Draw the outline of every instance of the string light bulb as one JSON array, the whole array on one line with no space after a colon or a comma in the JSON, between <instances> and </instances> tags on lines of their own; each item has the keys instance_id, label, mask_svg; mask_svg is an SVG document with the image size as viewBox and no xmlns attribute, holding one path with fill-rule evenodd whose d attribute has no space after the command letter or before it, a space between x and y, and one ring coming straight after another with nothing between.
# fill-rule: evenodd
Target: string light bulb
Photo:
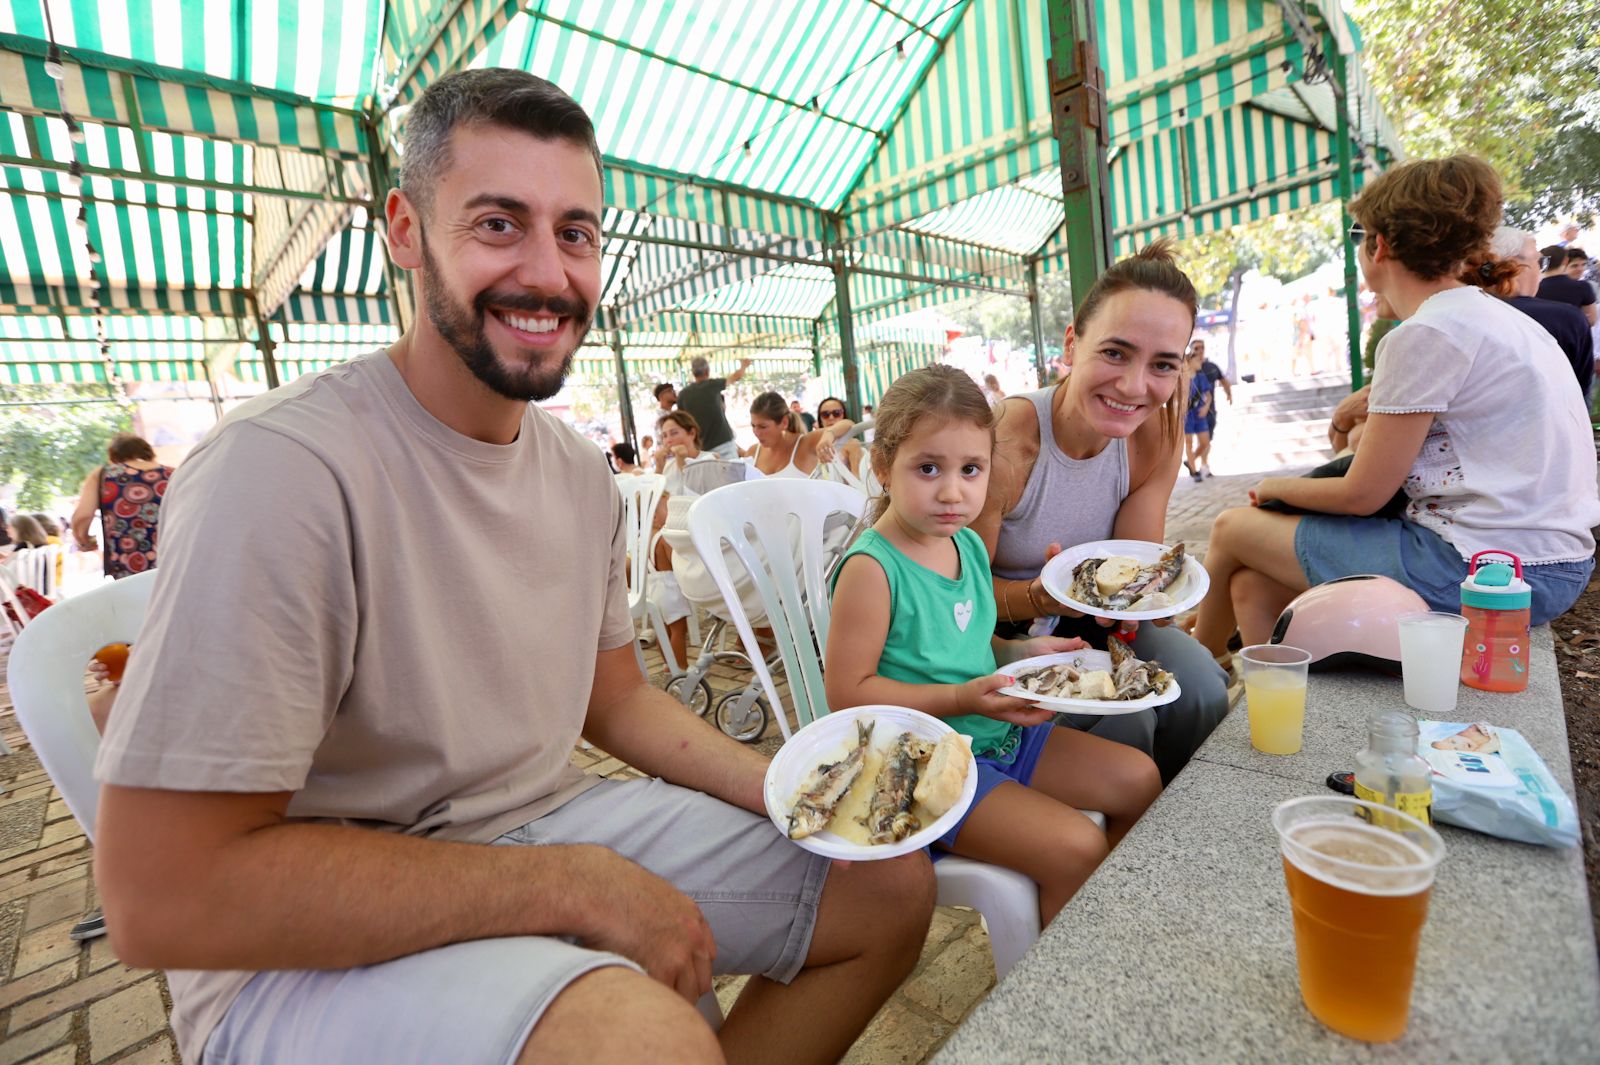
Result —
<instances>
[{"instance_id":1,"label":"string light bulb","mask_svg":"<svg viewBox=\"0 0 1600 1065\"><path fill-rule=\"evenodd\" d=\"M72 143L79 144L85 143L86 137L82 126L76 121L72 115L63 113L63 119L68 133L69 139Z\"/></svg>"},{"instance_id":2,"label":"string light bulb","mask_svg":"<svg viewBox=\"0 0 1600 1065\"><path fill-rule=\"evenodd\" d=\"M820 96L813 96L810 102L810 108L815 113L821 113Z\"/></svg>"},{"instance_id":3,"label":"string light bulb","mask_svg":"<svg viewBox=\"0 0 1600 1065\"><path fill-rule=\"evenodd\" d=\"M753 157L753 144L752 140L747 140L743 143L742 152L745 158L749 158Z\"/></svg>"},{"instance_id":4,"label":"string light bulb","mask_svg":"<svg viewBox=\"0 0 1600 1065\"><path fill-rule=\"evenodd\" d=\"M49 44L43 68L47 76L59 82L64 82L66 76L60 49L55 42Z\"/></svg>"},{"instance_id":5,"label":"string light bulb","mask_svg":"<svg viewBox=\"0 0 1600 1065\"><path fill-rule=\"evenodd\" d=\"M907 57L906 50L906 39L903 38L896 42L896 56L897 62L905 62Z\"/></svg>"},{"instance_id":6,"label":"string light bulb","mask_svg":"<svg viewBox=\"0 0 1600 1065\"><path fill-rule=\"evenodd\" d=\"M87 246L87 259L91 264L100 263L102 256L92 244Z\"/></svg>"}]
</instances>

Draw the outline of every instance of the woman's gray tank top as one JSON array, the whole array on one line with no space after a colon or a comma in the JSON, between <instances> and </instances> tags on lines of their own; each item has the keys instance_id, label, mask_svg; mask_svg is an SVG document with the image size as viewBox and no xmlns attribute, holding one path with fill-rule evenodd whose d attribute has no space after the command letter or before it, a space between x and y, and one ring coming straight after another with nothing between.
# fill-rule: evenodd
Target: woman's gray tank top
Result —
<instances>
[{"instance_id":1,"label":"woman's gray tank top","mask_svg":"<svg viewBox=\"0 0 1600 1065\"><path fill-rule=\"evenodd\" d=\"M1051 401L1056 388L1051 387L1022 396L1034 405L1039 424L1040 448L1018 505L1003 518L991 570L996 577L1015 580L1030 579L1041 571L1049 544L1058 542L1064 547L1111 538L1116 515L1130 488L1126 439L1114 437L1098 455L1081 461L1065 455L1055 443L1051 419Z\"/></svg>"}]
</instances>

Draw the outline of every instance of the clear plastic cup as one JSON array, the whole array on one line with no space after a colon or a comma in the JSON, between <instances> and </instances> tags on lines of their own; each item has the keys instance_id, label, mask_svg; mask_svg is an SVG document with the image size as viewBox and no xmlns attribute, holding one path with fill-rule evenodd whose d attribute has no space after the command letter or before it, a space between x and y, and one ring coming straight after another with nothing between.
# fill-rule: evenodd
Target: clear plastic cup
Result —
<instances>
[{"instance_id":1,"label":"clear plastic cup","mask_svg":"<svg viewBox=\"0 0 1600 1065\"><path fill-rule=\"evenodd\" d=\"M1398 626L1405 702L1411 707L1426 714L1448 715L1454 712L1457 702L1464 636L1468 620L1460 614L1440 612L1418 612L1398 615Z\"/></svg>"},{"instance_id":2,"label":"clear plastic cup","mask_svg":"<svg viewBox=\"0 0 1600 1065\"><path fill-rule=\"evenodd\" d=\"M1342 1035L1368 1042L1388 1042L1402 1037L1407 1026L1418 945L1437 866L1446 852L1438 833L1409 815L1358 799L1330 796L1292 799L1277 806L1271 817L1279 838L1287 889L1292 905L1298 970L1303 1001L1316 1019Z\"/></svg>"},{"instance_id":3,"label":"clear plastic cup","mask_svg":"<svg viewBox=\"0 0 1600 1065\"><path fill-rule=\"evenodd\" d=\"M1307 671L1312 656L1309 652L1285 645L1266 644L1247 647L1238 653L1243 669L1251 744L1256 750L1272 755L1292 755L1301 750L1306 701Z\"/></svg>"}]
</instances>

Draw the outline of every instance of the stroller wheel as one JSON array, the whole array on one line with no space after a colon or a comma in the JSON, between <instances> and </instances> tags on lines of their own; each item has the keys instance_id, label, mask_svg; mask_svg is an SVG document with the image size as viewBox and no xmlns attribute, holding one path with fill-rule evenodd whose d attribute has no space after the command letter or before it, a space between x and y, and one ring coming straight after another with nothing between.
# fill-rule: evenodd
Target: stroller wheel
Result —
<instances>
[{"instance_id":1,"label":"stroller wheel","mask_svg":"<svg viewBox=\"0 0 1600 1065\"><path fill-rule=\"evenodd\" d=\"M717 703L714 717L717 725L725 734L741 742L756 743L766 731L770 718L769 708L764 697L747 689L726 694Z\"/></svg>"},{"instance_id":2,"label":"stroller wheel","mask_svg":"<svg viewBox=\"0 0 1600 1065\"><path fill-rule=\"evenodd\" d=\"M684 705L699 716L704 717L712 705L713 693L707 681L703 677L691 688L686 689L687 674L679 674L670 679L664 688L667 694Z\"/></svg>"}]
</instances>

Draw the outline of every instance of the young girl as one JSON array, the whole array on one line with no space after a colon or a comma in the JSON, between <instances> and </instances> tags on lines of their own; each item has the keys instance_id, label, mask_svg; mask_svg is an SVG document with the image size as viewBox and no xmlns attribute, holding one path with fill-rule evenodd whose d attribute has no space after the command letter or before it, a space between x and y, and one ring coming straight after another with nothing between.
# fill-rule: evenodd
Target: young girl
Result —
<instances>
[{"instance_id":1,"label":"young girl","mask_svg":"<svg viewBox=\"0 0 1600 1065\"><path fill-rule=\"evenodd\" d=\"M907 706L943 718L972 739L978 766L976 797L965 818L937 843L942 849L1020 871L1038 882L1041 924L1053 918L1160 792L1161 782L1153 760L1131 747L1050 723L1051 712L996 692L1011 680L994 674L998 663L1084 647L1080 640L1050 637L1010 641L993 637L996 612L985 546L967 526L984 506L994 442L994 419L983 393L965 374L949 366L932 366L902 375L881 399L871 460L885 490L875 523L851 547L835 578L825 672L828 703L836 707L881 703ZM1078 810L1103 811L1108 825L1104 833Z\"/></svg>"}]
</instances>

